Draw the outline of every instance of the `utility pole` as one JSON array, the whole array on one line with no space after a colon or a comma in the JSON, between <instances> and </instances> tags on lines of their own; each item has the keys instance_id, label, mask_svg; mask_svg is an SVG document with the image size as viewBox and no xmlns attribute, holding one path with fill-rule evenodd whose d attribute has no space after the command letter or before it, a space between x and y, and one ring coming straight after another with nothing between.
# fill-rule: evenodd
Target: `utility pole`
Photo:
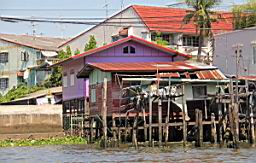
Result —
<instances>
[{"instance_id":1,"label":"utility pole","mask_svg":"<svg viewBox=\"0 0 256 163\"><path fill-rule=\"evenodd\" d=\"M236 44L231 47L233 47L235 51L236 65L236 102L239 103L238 90L238 85L239 73L240 63L240 59L242 56L242 50L243 44Z\"/></svg>"},{"instance_id":2,"label":"utility pole","mask_svg":"<svg viewBox=\"0 0 256 163\"><path fill-rule=\"evenodd\" d=\"M231 79L231 92L232 92L231 96L232 98L230 99L233 99L232 102L231 106L233 106L229 109L232 109L231 115L232 114L230 121L231 121L235 122L232 124L234 124L232 134L233 132L233 138L234 146L235 148L239 148L239 115L238 117L239 109L239 93L238 89L239 71L240 58L242 55L242 50L243 44L236 44L231 47L233 47L235 51L236 65L236 89L235 96L236 98L234 100L233 87L233 82Z\"/></svg>"}]
</instances>

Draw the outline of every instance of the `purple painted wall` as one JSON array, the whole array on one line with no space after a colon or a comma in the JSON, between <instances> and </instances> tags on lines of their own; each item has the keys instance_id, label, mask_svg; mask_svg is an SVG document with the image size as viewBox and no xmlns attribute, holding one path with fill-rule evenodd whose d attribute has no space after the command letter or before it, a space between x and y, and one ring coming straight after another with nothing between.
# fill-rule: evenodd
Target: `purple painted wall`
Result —
<instances>
[{"instance_id":1,"label":"purple painted wall","mask_svg":"<svg viewBox=\"0 0 256 163\"><path fill-rule=\"evenodd\" d=\"M90 55L85 58L81 58L77 60L69 62L63 65L63 73L67 73L68 79L68 87L64 88L63 89L63 99L64 101L89 96L89 80L83 79L75 79L75 84L74 86L70 86L70 70L74 70L76 75L84 66L84 61L88 63L91 62L171 62L172 60L172 55L160 51L151 47L150 47L130 41L104 51ZM135 47L137 53L133 54L124 54L123 52L123 48L127 46L131 46ZM185 60L183 56L179 56L174 58L174 61L178 61Z\"/></svg>"},{"instance_id":2,"label":"purple painted wall","mask_svg":"<svg viewBox=\"0 0 256 163\"><path fill-rule=\"evenodd\" d=\"M86 57L86 62L158 62L165 62L172 61L172 55L165 53L151 47L150 47L140 44L132 42L128 42L123 44L106 50L92 55ZM137 53L133 54L124 54L123 52L123 48L127 46L131 46L135 47ZM179 56L174 58L175 61L179 61L184 60L184 58Z\"/></svg>"},{"instance_id":3,"label":"purple painted wall","mask_svg":"<svg viewBox=\"0 0 256 163\"><path fill-rule=\"evenodd\" d=\"M63 66L63 73L66 73L67 75L67 86L69 87L63 87L63 101L70 100L72 99L84 97L89 94L88 92L89 90L85 88L89 88L89 80L83 79L79 79L75 77L75 82L74 86L71 86L70 81L70 72L73 70L75 72L75 76L83 67L84 63L83 64L83 59L78 59L80 60L73 61L68 63Z\"/></svg>"}]
</instances>

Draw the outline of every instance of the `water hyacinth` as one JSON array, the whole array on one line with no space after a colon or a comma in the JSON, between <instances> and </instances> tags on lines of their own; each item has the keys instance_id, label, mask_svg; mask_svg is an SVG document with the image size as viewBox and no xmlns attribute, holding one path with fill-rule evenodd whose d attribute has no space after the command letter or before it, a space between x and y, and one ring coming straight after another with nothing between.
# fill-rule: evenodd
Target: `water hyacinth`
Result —
<instances>
[{"instance_id":1,"label":"water hyacinth","mask_svg":"<svg viewBox=\"0 0 256 163\"><path fill-rule=\"evenodd\" d=\"M14 140L8 139L10 140L4 140L0 141L0 147L11 147L20 146L18 147L25 146L33 146L50 145L56 145L71 144L75 144L73 145L80 144L87 144L87 142L84 138L80 137L66 137L56 138L52 137L54 138L45 139L35 140L37 139L30 140L32 139L18 140Z\"/></svg>"}]
</instances>

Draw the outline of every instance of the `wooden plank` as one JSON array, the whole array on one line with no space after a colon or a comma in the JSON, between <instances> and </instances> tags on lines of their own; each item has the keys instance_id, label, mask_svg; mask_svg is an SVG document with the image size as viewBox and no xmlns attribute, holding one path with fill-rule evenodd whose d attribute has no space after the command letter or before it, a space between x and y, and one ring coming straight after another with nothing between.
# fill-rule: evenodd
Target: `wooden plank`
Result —
<instances>
[{"instance_id":1,"label":"wooden plank","mask_svg":"<svg viewBox=\"0 0 256 163\"><path fill-rule=\"evenodd\" d=\"M159 98L158 105L158 125L159 131L158 129L159 139L159 146L162 146L162 105L161 98Z\"/></svg>"}]
</instances>

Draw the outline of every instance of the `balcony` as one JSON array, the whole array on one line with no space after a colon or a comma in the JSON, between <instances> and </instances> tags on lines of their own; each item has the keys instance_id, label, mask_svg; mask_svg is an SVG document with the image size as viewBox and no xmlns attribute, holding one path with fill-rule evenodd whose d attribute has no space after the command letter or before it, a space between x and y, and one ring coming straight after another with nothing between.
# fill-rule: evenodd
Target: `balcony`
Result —
<instances>
[{"instance_id":1,"label":"balcony","mask_svg":"<svg viewBox=\"0 0 256 163\"><path fill-rule=\"evenodd\" d=\"M42 66L46 64L48 65L52 65L60 61L60 59L56 58L41 58L43 59L39 59L36 61L37 65L38 66Z\"/></svg>"}]
</instances>

